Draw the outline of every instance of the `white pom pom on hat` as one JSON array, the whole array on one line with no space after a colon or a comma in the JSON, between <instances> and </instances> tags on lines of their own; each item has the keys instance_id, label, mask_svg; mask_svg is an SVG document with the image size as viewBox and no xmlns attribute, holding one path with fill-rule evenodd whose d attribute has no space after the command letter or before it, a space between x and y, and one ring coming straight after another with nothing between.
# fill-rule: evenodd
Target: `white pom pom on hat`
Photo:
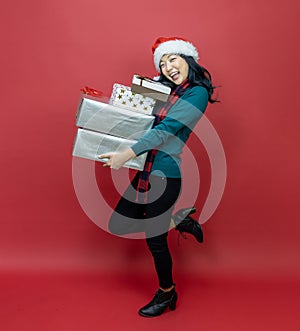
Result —
<instances>
[{"instance_id":1,"label":"white pom pom on hat","mask_svg":"<svg viewBox=\"0 0 300 331\"><path fill-rule=\"evenodd\" d=\"M194 45L186 39L178 37L171 37L167 38L161 37L157 39L152 47L152 51L154 56L154 63L156 68L159 73L160 71L160 61L163 55L168 54L182 54L188 56L192 56L197 62L199 58L198 51Z\"/></svg>"}]
</instances>

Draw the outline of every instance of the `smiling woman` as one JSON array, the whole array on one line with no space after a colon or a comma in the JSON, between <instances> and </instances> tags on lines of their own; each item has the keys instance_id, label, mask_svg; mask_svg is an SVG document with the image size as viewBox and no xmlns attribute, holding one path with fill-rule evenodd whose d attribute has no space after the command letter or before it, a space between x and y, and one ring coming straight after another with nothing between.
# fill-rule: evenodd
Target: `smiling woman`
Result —
<instances>
[{"instance_id":1,"label":"smiling woman","mask_svg":"<svg viewBox=\"0 0 300 331\"><path fill-rule=\"evenodd\" d=\"M175 54L170 54L172 55L165 54L162 58L160 62L160 68L163 75L172 82L173 82L177 85L179 85L188 78L189 67L186 61L181 57Z\"/></svg>"},{"instance_id":2,"label":"smiling woman","mask_svg":"<svg viewBox=\"0 0 300 331\"><path fill-rule=\"evenodd\" d=\"M173 209L181 191L181 157L183 148L193 129L204 113L209 102L213 103L212 95L214 90L209 72L197 63L198 53L195 47L189 42L181 38L158 38L152 48L154 55L154 61L156 68L160 73L159 81L163 84L171 87L172 92L166 104L158 103L154 111L155 117L154 127L129 148L121 153L112 152L100 155L99 158L107 158L106 166L115 169L121 168L123 164L134 157L148 152L144 169L136 175L118 203L108 224L110 232L117 235L144 232L146 236L147 245L153 257L160 287L151 301L139 310L140 315L146 317L153 317L162 314L168 307L172 310L176 309L177 294L173 280L172 269L172 259L167 240L172 218L176 231L192 234L199 243L203 241L202 229L199 223L192 219L189 215L195 212L195 208L181 209L172 216Z\"/></svg>"},{"instance_id":3,"label":"smiling woman","mask_svg":"<svg viewBox=\"0 0 300 331\"><path fill-rule=\"evenodd\" d=\"M212 84L212 79L209 71L198 63L198 59L199 57L197 49L189 42L182 38L174 38L159 38L152 48L154 55L154 61L157 71L161 73L158 81L174 89L178 85L182 84L182 83L186 78L192 86L203 86L206 90L208 94L208 99L211 104L218 100L211 98L215 87Z\"/></svg>"}]
</instances>

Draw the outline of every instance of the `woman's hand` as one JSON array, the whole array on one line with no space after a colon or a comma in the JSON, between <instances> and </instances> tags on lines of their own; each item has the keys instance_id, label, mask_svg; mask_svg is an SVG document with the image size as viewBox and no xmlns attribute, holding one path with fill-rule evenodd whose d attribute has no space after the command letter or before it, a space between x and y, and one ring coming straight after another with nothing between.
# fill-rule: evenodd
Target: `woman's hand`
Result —
<instances>
[{"instance_id":1,"label":"woman's hand","mask_svg":"<svg viewBox=\"0 0 300 331\"><path fill-rule=\"evenodd\" d=\"M109 167L113 169L119 169L128 161L136 156L132 149L130 148L122 152L113 152L99 155L98 158L100 159L104 158L108 158L108 162L104 163L103 167Z\"/></svg>"}]
</instances>

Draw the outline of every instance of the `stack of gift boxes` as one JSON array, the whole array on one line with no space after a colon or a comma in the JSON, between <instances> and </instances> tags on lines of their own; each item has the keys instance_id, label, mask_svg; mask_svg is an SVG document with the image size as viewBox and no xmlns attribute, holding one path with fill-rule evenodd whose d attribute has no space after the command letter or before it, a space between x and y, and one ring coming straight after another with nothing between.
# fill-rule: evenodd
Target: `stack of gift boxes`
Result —
<instances>
[{"instance_id":1,"label":"stack of gift boxes","mask_svg":"<svg viewBox=\"0 0 300 331\"><path fill-rule=\"evenodd\" d=\"M73 156L79 157L95 161L106 162L107 160L98 158L99 154L104 154L108 152L118 152L130 147L146 132L152 128L154 120L153 111L156 102L166 102L170 93L170 88L145 77L134 74L131 87L126 86L119 84L114 84L111 96L108 101L94 94L83 94L78 109L76 116L76 125L78 129L73 148ZM146 159L146 152L125 163L125 167L138 170L142 170Z\"/></svg>"}]
</instances>

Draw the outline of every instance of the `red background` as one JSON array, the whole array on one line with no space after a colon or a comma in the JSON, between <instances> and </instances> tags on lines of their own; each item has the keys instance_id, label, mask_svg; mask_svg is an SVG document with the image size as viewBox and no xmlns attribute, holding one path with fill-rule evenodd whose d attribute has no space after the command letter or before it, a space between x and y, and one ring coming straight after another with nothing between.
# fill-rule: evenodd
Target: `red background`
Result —
<instances>
[{"instance_id":1,"label":"red background","mask_svg":"<svg viewBox=\"0 0 300 331\"><path fill-rule=\"evenodd\" d=\"M2 303L0 321L2 330L119 330L126 327L150 329L170 326L175 330L185 321L188 330L296 330L300 326L296 312L300 270L299 255L300 228L299 223L299 42L298 29L299 4L296 0L280 1L240 1L234 0L190 1L186 4L180 1L116 2L53 0L6 1L1 7L1 179L0 262ZM184 35L199 48L201 62L212 74L222 103L209 106L207 115L221 138L227 158L227 181L224 196L215 214L204 226L206 241L201 247L192 238L177 245L177 233L170 233L170 244L174 259L174 271L182 296L178 312L166 314L159 319L145 321L136 315L136 310L149 299L156 284L151 258L143 241L127 240L109 235L89 220L80 207L72 183L72 145L76 131L74 119L81 87L86 85L102 90L109 96L114 81L129 85L134 72L151 76L156 75L152 61L151 46L157 36Z\"/></svg>"}]
</instances>

